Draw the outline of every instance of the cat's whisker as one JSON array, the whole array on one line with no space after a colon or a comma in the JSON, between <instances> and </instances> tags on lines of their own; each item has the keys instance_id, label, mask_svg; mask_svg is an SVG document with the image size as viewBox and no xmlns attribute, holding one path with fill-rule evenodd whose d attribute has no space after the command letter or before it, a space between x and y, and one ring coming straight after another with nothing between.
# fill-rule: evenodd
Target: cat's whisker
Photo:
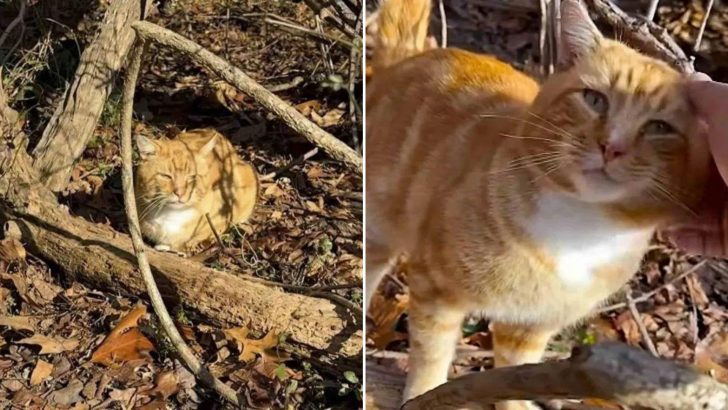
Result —
<instances>
[{"instance_id":1,"label":"cat's whisker","mask_svg":"<svg viewBox=\"0 0 728 410\"><path fill-rule=\"evenodd\" d=\"M512 134L500 133L500 135L504 137L516 139L544 141L558 146L563 146L577 148L573 145L564 141L540 137L534 137L514 135Z\"/></svg>"},{"instance_id":2,"label":"cat's whisker","mask_svg":"<svg viewBox=\"0 0 728 410\"><path fill-rule=\"evenodd\" d=\"M563 128L559 126L537 114L529 110L527 113L532 116L546 123L550 126L557 130L564 135L568 137L574 141L581 143L575 136Z\"/></svg>"},{"instance_id":3,"label":"cat's whisker","mask_svg":"<svg viewBox=\"0 0 728 410\"><path fill-rule=\"evenodd\" d=\"M564 165L564 163L561 163L553 165L552 166L546 169L544 173L538 175L530 181L532 185L533 184L539 180L557 171L558 170L563 169Z\"/></svg>"},{"instance_id":4,"label":"cat's whisker","mask_svg":"<svg viewBox=\"0 0 728 410\"><path fill-rule=\"evenodd\" d=\"M485 118L495 118L506 119L515 121L519 121L525 124L533 126L537 128L548 132L554 135L564 138L569 138L569 135L564 135L557 131L549 128L545 126L529 120L523 118L512 116L496 114L481 114L480 117Z\"/></svg>"},{"instance_id":5,"label":"cat's whisker","mask_svg":"<svg viewBox=\"0 0 728 410\"><path fill-rule=\"evenodd\" d=\"M539 159L565 155L562 151L550 151L548 152L544 152L525 155L512 159L508 164L516 164Z\"/></svg>"},{"instance_id":6,"label":"cat's whisker","mask_svg":"<svg viewBox=\"0 0 728 410\"><path fill-rule=\"evenodd\" d=\"M501 169L500 170L490 171L489 174L498 174L515 171L540 165L544 165L552 163L557 163L562 162L565 157L560 156L558 157L542 159L537 161L533 161L522 164Z\"/></svg>"},{"instance_id":7,"label":"cat's whisker","mask_svg":"<svg viewBox=\"0 0 728 410\"><path fill-rule=\"evenodd\" d=\"M664 184L661 180L657 178L653 178L654 183L651 187L658 191L655 193L661 194L666 199L689 213L694 216L697 216L697 213L673 194Z\"/></svg>"}]
</instances>

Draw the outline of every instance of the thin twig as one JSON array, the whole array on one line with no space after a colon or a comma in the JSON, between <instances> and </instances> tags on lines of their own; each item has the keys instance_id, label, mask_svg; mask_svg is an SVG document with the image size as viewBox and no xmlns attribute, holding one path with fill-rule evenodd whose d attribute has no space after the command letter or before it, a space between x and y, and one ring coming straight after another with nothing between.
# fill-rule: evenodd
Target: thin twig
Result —
<instances>
[{"instance_id":1,"label":"thin twig","mask_svg":"<svg viewBox=\"0 0 728 410\"><path fill-rule=\"evenodd\" d=\"M714 0L708 0L703 18L701 22L701 25L696 38L693 48L693 56L691 56L691 59L694 59L694 57L699 51L700 46L702 41L709 17L711 13L714 4Z\"/></svg>"},{"instance_id":2,"label":"thin twig","mask_svg":"<svg viewBox=\"0 0 728 410\"><path fill-rule=\"evenodd\" d=\"M205 213L205 216L210 228L211 228L213 234L222 252L226 253L227 249L224 245L219 234L215 228L213 224L210 216L209 213Z\"/></svg>"},{"instance_id":3,"label":"thin twig","mask_svg":"<svg viewBox=\"0 0 728 410\"><path fill-rule=\"evenodd\" d=\"M132 156L132 141L131 134L134 92L145 47L143 39L138 39L130 54L130 63L128 68L123 90L121 127L122 179L125 208L134 252L154 310L167 336L181 359L197 378L205 384L216 391L224 398L235 405L240 406L242 402L234 390L217 379L205 368L199 362L178 331L167 310L152 273L145 252L145 246L142 240L139 223L133 183Z\"/></svg>"},{"instance_id":4,"label":"thin twig","mask_svg":"<svg viewBox=\"0 0 728 410\"><path fill-rule=\"evenodd\" d=\"M350 49L348 73L348 87L347 89L349 97L349 113L352 123L352 143L356 151L361 153L361 146L359 142L359 121L362 117L358 103L356 99L355 92L356 79L359 74L359 68L362 62L360 58L359 47L353 47ZM356 33L359 33L362 29L362 19L360 14L358 14L355 26Z\"/></svg>"},{"instance_id":5,"label":"thin twig","mask_svg":"<svg viewBox=\"0 0 728 410\"><path fill-rule=\"evenodd\" d=\"M551 51L550 62L552 69L558 64L560 54L560 50L561 22L561 0L551 0L553 3L553 10L551 16L551 23L554 27L554 31L553 36L554 36L553 47Z\"/></svg>"},{"instance_id":6,"label":"thin twig","mask_svg":"<svg viewBox=\"0 0 728 410\"><path fill-rule=\"evenodd\" d=\"M280 175L288 170L294 166L298 165L306 161L318 153L318 148L313 148L313 149L300 156L287 164L271 173L264 175L259 178L260 181L264 181L273 180L276 176Z\"/></svg>"},{"instance_id":7,"label":"thin twig","mask_svg":"<svg viewBox=\"0 0 728 410\"><path fill-rule=\"evenodd\" d=\"M637 325L644 343L648 349L655 357L660 357L653 342L648 332L639 312L636 307L635 303L631 296L628 293L627 297L627 301L628 307Z\"/></svg>"},{"instance_id":8,"label":"thin twig","mask_svg":"<svg viewBox=\"0 0 728 410\"><path fill-rule=\"evenodd\" d=\"M658 8L659 0L651 0L650 3L648 10L646 14L646 19L653 22Z\"/></svg>"},{"instance_id":9,"label":"thin twig","mask_svg":"<svg viewBox=\"0 0 728 410\"><path fill-rule=\"evenodd\" d=\"M328 299L337 303L347 308L354 313L356 318L360 318L363 317L363 312L361 308L353 302L345 298L334 293L328 292L321 292L315 291L313 292L308 292L307 295L315 297L319 297Z\"/></svg>"},{"instance_id":10,"label":"thin twig","mask_svg":"<svg viewBox=\"0 0 728 410\"><path fill-rule=\"evenodd\" d=\"M11 21L3 32L0 36L0 47L5 42L7 38L17 25L22 23L24 19L26 10L26 0L20 0L20 9L18 15Z\"/></svg>"},{"instance_id":11,"label":"thin twig","mask_svg":"<svg viewBox=\"0 0 728 410\"><path fill-rule=\"evenodd\" d=\"M541 73L544 77L548 74L547 63L547 55L546 48L548 32L549 28L548 21L548 9L547 0L539 0L540 10L540 19L541 17L539 36L539 56L541 60Z\"/></svg>"},{"instance_id":12,"label":"thin twig","mask_svg":"<svg viewBox=\"0 0 728 410\"><path fill-rule=\"evenodd\" d=\"M707 260L703 260L677 276L671 279L667 282L651 291L633 299L634 304L645 302L664 289L683 279L685 277L696 272L707 264ZM629 305L624 302L613 304L597 310L597 313L604 313L623 308Z\"/></svg>"},{"instance_id":13,"label":"thin twig","mask_svg":"<svg viewBox=\"0 0 728 410\"><path fill-rule=\"evenodd\" d=\"M347 40L338 38L324 33L320 33L314 30L309 29L298 25L283 21L273 18L267 17L264 22L275 25L292 30L295 32L303 33L320 40L326 40L341 44L351 48L354 47L354 44Z\"/></svg>"},{"instance_id":14,"label":"thin twig","mask_svg":"<svg viewBox=\"0 0 728 410\"><path fill-rule=\"evenodd\" d=\"M444 0L439 0L439 10L441 22L441 43L440 48L447 48L447 22L444 4Z\"/></svg>"},{"instance_id":15,"label":"thin twig","mask_svg":"<svg viewBox=\"0 0 728 410\"><path fill-rule=\"evenodd\" d=\"M304 82L304 78L301 76L295 76L291 81L284 83L272 85L266 85L265 88L272 92L280 92L288 90L296 87Z\"/></svg>"}]
</instances>

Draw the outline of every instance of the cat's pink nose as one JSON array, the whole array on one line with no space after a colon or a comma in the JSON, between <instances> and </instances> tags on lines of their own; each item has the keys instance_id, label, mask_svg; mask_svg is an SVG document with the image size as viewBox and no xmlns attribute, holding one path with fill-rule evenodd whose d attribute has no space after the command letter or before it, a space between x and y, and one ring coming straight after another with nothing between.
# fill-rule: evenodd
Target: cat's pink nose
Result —
<instances>
[{"instance_id":1,"label":"cat's pink nose","mask_svg":"<svg viewBox=\"0 0 728 410\"><path fill-rule=\"evenodd\" d=\"M625 155L626 151L623 147L617 144L611 143L607 143L605 144L600 144L600 146L605 162L606 163L614 160Z\"/></svg>"},{"instance_id":2,"label":"cat's pink nose","mask_svg":"<svg viewBox=\"0 0 728 410\"><path fill-rule=\"evenodd\" d=\"M174 192L175 195L181 200L184 194L184 189L180 187L176 187L173 192Z\"/></svg>"}]
</instances>

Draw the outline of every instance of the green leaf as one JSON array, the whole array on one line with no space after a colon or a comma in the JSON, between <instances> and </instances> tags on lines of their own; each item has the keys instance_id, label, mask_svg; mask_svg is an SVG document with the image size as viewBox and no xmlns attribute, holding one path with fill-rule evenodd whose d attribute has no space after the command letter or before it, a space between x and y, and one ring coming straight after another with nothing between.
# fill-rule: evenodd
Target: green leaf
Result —
<instances>
[{"instance_id":1,"label":"green leaf","mask_svg":"<svg viewBox=\"0 0 728 410\"><path fill-rule=\"evenodd\" d=\"M281 381L284 381L290 377L286 371L286 367L284 364L280 364L275 370L275 374L277 378Z\"/></svg>"},{"instance_id":2,"label":"green leaf","mask_svg":"<svg viewBox=\"0 0 728 410\"><path fill-rule=\"evenodd\" d=\"M355 373L351 371L345 371L343 375L346 380L353 384L355 384L359 383L359 381Z\"/></svg>"}]
</instances>

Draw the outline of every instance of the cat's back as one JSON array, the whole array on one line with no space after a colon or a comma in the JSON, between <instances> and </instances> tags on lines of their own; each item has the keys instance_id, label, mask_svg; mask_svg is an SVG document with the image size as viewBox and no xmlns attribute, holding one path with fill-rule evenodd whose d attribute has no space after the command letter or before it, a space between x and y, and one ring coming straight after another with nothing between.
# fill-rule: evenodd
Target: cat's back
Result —
<instances>
[{"instance_id":1,"label":"cat's back","mask_svg":"<svg viewBox=\"0 0 728 410\"><path fill-rule=\"evenodd\" d=\"M367 197L378 212L389 212L388 219L400 219L405 213L409 217L422 212L435 201L441 200L468 169L488 163L503 140L500 136L505 122L483 117L487 114L509 115L521 111L532 102L539 90L538 82L494 57L456 49L436 49L418 55L376 72L367 89ZM374 222L380 216L372 215Z\"/></svg>"},{"instance_id":2,"label":"cat's back","mask_svg":"<svg viewBox=\"0 0 728 410\"><path fill-rule=\"evenodd\" d=\"M235 219L246 218L252 211L258 196L259 184L257 173L252 165L242 160L232 143L226 136L211 128L206 128L183 132L176 138L195 151L202 149L212 138L216 139L214 147L208 157L205 171L208 188L210 193L202 202L211 202L210 206L215 207L217 202L221 201L225 203L225 208L231 208Z\"/></svg>"}]
</instances>

